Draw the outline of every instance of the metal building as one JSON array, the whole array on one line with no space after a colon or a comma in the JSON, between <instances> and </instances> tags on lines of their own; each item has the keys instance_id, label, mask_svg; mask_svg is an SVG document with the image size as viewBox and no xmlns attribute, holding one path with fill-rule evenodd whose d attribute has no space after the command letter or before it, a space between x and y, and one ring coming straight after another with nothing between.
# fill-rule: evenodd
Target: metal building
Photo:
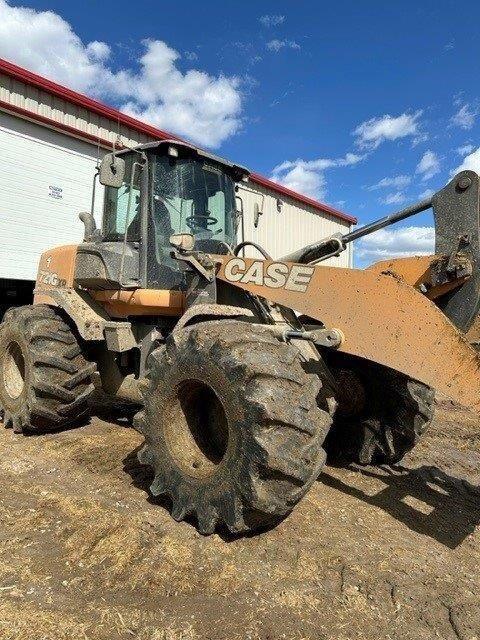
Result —
<instances>
[{"instance_id":1,"label":"metal building","mask_svg":"<svg viewBox=\"0 0 480 640\"><path fill-rule=\"evenodd\" d=\"M36 272L38 257L47 247L78 242L82 236L82 225L78 219L78 212L91 209L93 177L97 159L114 146L129 146L173 136L6 61L0 60L0 306L28 302ZM238 192L243 199L245 238L260 243L275 259L301 246L337 232L345 233L357 222L354 218L288 189L254 173ZM350 266L352 258L350 249L331 262L339 266ZM99 219L103 205L103 190L97 187L94 208ZM255 216L255 203L262 215Z\"/></svg>"}]
</instances>

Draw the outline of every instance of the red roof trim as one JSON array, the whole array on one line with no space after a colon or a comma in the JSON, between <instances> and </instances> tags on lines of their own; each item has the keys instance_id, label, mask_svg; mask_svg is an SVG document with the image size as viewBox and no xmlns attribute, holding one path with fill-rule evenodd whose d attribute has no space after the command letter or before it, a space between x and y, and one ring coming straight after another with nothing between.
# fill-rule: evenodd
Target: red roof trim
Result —
<instances>
[{"instance_id":1,"label":"red roof trim","mask_svg":"<svg viewBox=\"0 0 480 640\"><path fill-rule=\"evenodd\" d=\"M0 58L0 72L13 78L53 94L71 103L86 109L106 118L110 119L141 133L160 139L175 139L180 140L180 138L140 121L90 98ZM253 173L250 177L251 181L286 196L310 206L318 211L323 212L350 224L357 224L357 219L322 203L286 188L258 174ZM74 136L94 141L103 145L110 146L108 142L64 124L13 105L0 101L0 107L62 130Z\"/></svg>"},{"instance_id":2,"label":"red roof trim","mask_svg":"<svg viewBox=\"0 0 480 640\"><path fill-rule=\"evenodd\" d=\"M17 80L21 81L53 94L71 103L86 109L106 118L113 120L142 133L161 139L181 139L145 123L139 121L115 109L56 83L7 61L0 58L0 72L10 76Z\"/></svg>"}]
</instances>

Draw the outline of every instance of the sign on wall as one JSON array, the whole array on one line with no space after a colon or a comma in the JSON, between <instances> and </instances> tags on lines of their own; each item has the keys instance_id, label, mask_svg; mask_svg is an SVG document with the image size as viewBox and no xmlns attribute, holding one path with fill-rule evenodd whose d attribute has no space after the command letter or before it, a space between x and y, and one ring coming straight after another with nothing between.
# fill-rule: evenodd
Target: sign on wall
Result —
<instances>
[{"instance_id":1,"label":"sign on wall","mask_svg":"<svg viewBox=\"0 0 480 640\"><path fill-rule=\"evenodd\" d=\"M58 200L63 198L63 189L57 186L49 185L49 194L48 194L51 198L56 199Z\"/></svg>"}]
</instances>

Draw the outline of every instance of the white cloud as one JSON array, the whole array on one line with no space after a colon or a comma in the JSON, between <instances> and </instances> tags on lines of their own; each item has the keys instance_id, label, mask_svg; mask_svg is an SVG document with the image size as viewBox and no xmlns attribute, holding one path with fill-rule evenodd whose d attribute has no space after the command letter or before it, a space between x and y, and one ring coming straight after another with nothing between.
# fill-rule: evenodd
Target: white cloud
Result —
<instances>
[{"instance_id":1,"label":"white cloud","mask_svg":"<svg viewBox=\"0 0 480 640\"><path fill-rule=\"evenodd\" d=\"M286 161L277 166L273 169L271 177L274 181L282 184L288 188L300 193L317 199L321 199L325 196L326 188L326 182L324 174L324 170L336 167L350 166L356 164L362 160L363 156L351 153L347 153L344 158L332 159L320 159L309 161L299 159L294 161Z\"/></svg>"},{"instance_id":2,"label":"white cloud","mask_svg":"<svg viewBox=\"0 0 480 640\"><path fill-rule=\"evenodd\" d=\"M106 43L94 41L85 45L73 31L70 25L58 15L51 11L38 12L30 8L10 6L5 0L0 0L0 56L77 90L97 93L104 82L112 83L112 74L102 63L110 54L110 49Z\"/></svg>"},{"instance_id":3,"label":"white cloud","mask_svg":"<svg viewBox=\"0 0 480 640\"><path fill-rule=\"evenodd\" d=\"M161 41L145 41L146 52L140 60L142 69L140 74L136 75L129 74L126 95L131 99L123 107L124 111L134 117L150 122L155 125L195 140L204 145L216 147L223 141L238 131L240 126L241 96L239 88L240 82L239 78L220 76L215 78L202 71L190 70L183 74L174 66L179 54Z\"/></svg>"},{"instance_id":4,"label":"white cloud","mask_svg":"<svg viewBox=\"0 0 480 640\"><path fill-rule=\"evenodd\" d=\"M99 61L104 61L109 57L111 53L111 49L106 43L98 41L92 41L87 45L86 50L88 55L93 59Z\"/></svg>"},{"instance_id":5,"label":"white cloud","mask_svg":"<svg viewBox=\"0 0 480 640\"><path fill-rule=\"evenodd\" d=\"M435 237L435 231L433 227L427 226L412 226L395 229L382 229L371 234L360 240L356 246L355 254L357 258L364 262L388 259L413 255L429 255L434 253Z\"/></svg>"},{"instance_id":6,"label":"white cloud","mask_svg":"<svg viewBox=\"0 0 480 640\"><path fill-rule=\"evenodd\" d=\"M268 27L274 27L284 23L285 19L285 15L262 15L259 19L263 26Z\"/></svg>"},{"instance_id":7,"label":"white cloud","mask_svg":"<svg viewBox=\"0 0 480 640\"><path fill-rule=\"evenodd\" d=\"M431 179L435 175L440 172L440 162L436 154L431 151L427 151L423 155L416 168L416 173L421 174L422 176L422 180L425 181Z\"/></svg>"},{"instance_id":8,"label":"white cloud","mask_svg":"<svg viewBox=\"0 0 480 640\"><path fill-rule=\"evenodd\" d=\"M407 175L400 175L393 177L386 177L381 180L373 185L366 188L371 191L383 188L392 188L401 189L407 186L411 183L411 177Z\"/></svg>"},{"instance_id":9,"label":"white cloud","mask_svg":"<svg viewBox=\"0 0 480 640\"><path fill-rule=\"evenodd\" d=\"M430 139L429 138L428 134L424 133L420 133L414 137L411 144L412 148L414 148L420 144L428 141Z\"/></svg>"},{"instance_id":10,"label":"white cloud","mask_svg":"<svg viewBox=\"0 0 480 640\"><path fill-rule=\"evenodd\" d=\"M401 192L394 192L387 195L386 197L379 199L380 203L388 206L393 205L401 204L406 201L406 196Z\"/></svg>"},{"instance_id":11,"label":"white cloud","mask_svg":"<svg viewBox=\"0 0 480 640\"><path fill-rule=\"evenodd\" d=\"M125 69L114 71L109 63L111 51L107 43L95 41L85 44L73 30L68 22L52 11L38 11L28 8L11 6L4 0L0 0L0 56L76 90L102 98L113 98L126 113L206 146L216 147L240 129L242 104L241 81L238 77L215 76L193 69L183 73L176 66L180 55L163 41L147 40L142 43L144 49L139 70Z\"/></svg>"},{"instance_id":12,"label":"white cloud","mask_svg":"<svg viewBox=\"0 0 480 640\"><path fill-rule=\"evenodd\" d=\"M286 39L281 40L277 39L273 39L266 44L267 49L274 52L278 52L284 48L288 48L296 50L300 50L301 48L299 44L295 41Z\"/></svg>"},{"instance_id":13,"label":"white cloud","mask_svg":"<svg viewBox=\"0 0 480 640\"><path fill-rule=\"evenodd\" d=\"M472 108L469 104L464 104L454 115L451 119L452 124L466 130L471 129L475 123L475 119L478 114L477 110Z\"/></svg>"},{"instance_id":14,"label":"white cloud","mask_svg":"<svg viewBox=\"0 0 480 640\"><path fill-rule=\"evenodd\" d=\"M474 150L474 146L471 144L465 144L465 145L458 147L456 150L459 155L464 156L469 154Z\"/></svg>"},{"instance_id":15,"label":"white cloud","mask_svg":"<svg viewBox=\"0 0 480 640\"><path fill-rule=\"evenodd\" d=\"M345 166L352 165L356 164L361 161L365 158L365 156L349 152L350 153L347 153L343 159L339 159L337 162L337 166Z\"/></svg>"},{"instance_id":16,"label":"white cloud","mask_svg":"<svg viewBox=\"0 0 480 640\"><path fill-rule=\"evenodd\" d=\"M185 51L184 54L186 59L190 61L194 61L198 60L198 54L193 51Z\"/></svg>"},{"instance_id":17,"label":"white cloud","mask_svg":"<svg viewBox=\"0 0 480 640\"><path fill-rule=\"evenodd\" d=\"M457 167L451 174L455 174L461 171L466 170L471 170L476 172L480 175L480 147L466 156L463 160L462 164Z\"/></svg>"},{"instance_id":18,"label":"white cloud","mask_svg":"<svg viewBox=\"0 0 480 640\"><path fill-rule=\"evenodd\" d=\"M384 141L392 141L409 136L417 136L419 129L419 121L422 111L420 110L412 114L404 113L399 116L395 117L388 114L383 116L371 119L360 124L353 132L356 137L356 142L360 147L372 149L376 148Z\"/></svg>"},{"instance_id":19,"label":"white cloud","mask_svg":"<svg viewBox=\"0 0 480 640\"><path fill-rule=\"evenodd\" d=\"M429 198L432 196L433 196L434 192L432 189L427 189L425 190L419 194L419 199L421 200Z\"/></svg>"},{"instance_id":20,"label":"white cloud","mask_svg":"<svg viewBox=\"0 0 480 640\"><path fill-rule=\"evenodd\" d=\"M294 166L285 173L277 173L273 172L272 177L273 180L282 184L288 188L294 191L313 198L322 199L325 194L326 181L323 173L314 170L299 164Z\"/></svg>"}]
</instances>

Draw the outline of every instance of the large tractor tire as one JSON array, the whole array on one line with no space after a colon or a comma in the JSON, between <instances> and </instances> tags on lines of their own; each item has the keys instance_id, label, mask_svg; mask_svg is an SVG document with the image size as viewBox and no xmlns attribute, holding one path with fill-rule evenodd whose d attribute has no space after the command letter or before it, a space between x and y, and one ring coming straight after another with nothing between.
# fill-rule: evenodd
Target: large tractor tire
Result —
<instances>
[{"instance_id":1,"label":"large tractor tire","mask_svg":"<svg viewBox=\"0 0 480 640\"><path fill-rule=\"evenodd\" d=\"M0 405L5 426L13 428L15 432L44 432L81 423L89 416L88 400L94 389L91 379L96 366L86 360L76 335L58 311L45 305L14 307L6 313L0 328Z\"/></svg>"},{"instance_id":2,"label":"large tractor tire","mask_svg":"<svg viewBox=\"0 0 480 640\"><path fill-rule=\"evenodd\" d=\"M326 443L326 448L330 459L334 459L362 464L393 464L398 462L414 447L433 419L434 409L434 393L433 389L400 373L377 364L339 353L331 353L328 359L328 365L336 383L336 397L338 405Z\"/></svg>"},{"instance_id":3,"label":"large tractor tire","mask_svg":"<svg viewBox=\"0 0 480 640\"><path fill-rule=\"evenodd\" d=\"M219 526L237 534L274 524L288 514L317 478L325 462L326 455L322 446L331 422L329 412L317 406L317 398L322 385L319 377L305 373L301 354L295 346L279 342L267 328L236 321L203 322L171 336L165 345L152 352L149 362L150 369L144 390L145 406L135 419L135 425L146 439L139 456L140 462L153 468L155 476L150 490L154 496L168 496L171 501L171 512L174 519L181 520L188 516L195 517L201 534L211 534Z\"/></svg>"}]
</instances>

